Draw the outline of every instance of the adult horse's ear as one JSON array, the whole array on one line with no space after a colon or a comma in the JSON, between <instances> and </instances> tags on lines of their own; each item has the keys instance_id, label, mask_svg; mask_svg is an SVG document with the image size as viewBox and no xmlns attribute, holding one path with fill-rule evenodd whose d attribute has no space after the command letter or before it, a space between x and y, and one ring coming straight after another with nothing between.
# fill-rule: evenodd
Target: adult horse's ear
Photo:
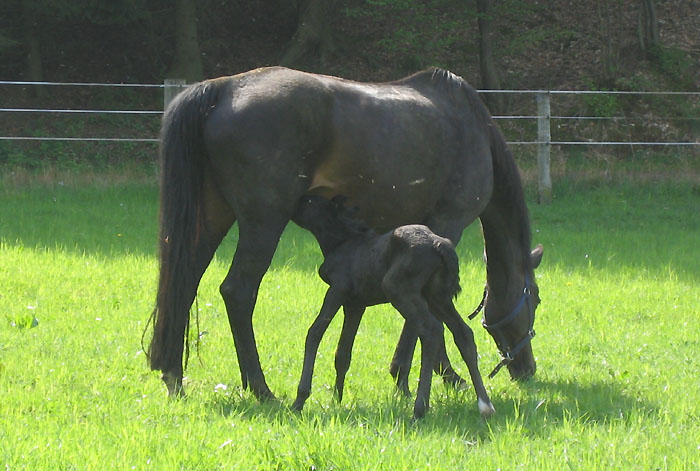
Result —
<instances>
[{"instance_id":1,"label":"adult horse's ear","mask_svg":"<svg viewBox=\"0 0 700 471\"><path fill-rule=\"evenodd\" d=\"M533 269L538 267L540 264L542 259L543 253L543 246L539 243L531 252L530 256Z\"/></svg>"}]
</instances>

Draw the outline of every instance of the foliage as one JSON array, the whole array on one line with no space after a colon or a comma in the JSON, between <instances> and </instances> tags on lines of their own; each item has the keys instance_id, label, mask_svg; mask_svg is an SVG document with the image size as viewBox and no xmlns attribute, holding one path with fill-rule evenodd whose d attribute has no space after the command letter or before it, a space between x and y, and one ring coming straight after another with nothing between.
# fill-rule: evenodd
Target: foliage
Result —
<instances>
[{"instance_id":1,"label":"foliage","mask_svg":"<svg viewBox=\"0 0 700 471\"><path fill-rule=\"evenodd\" d=\"M410 0L366 0L362 5L345 8L346 16L365 21L370 20L390 25L390 29L377 42L385 55L397 59L404 73L413 72L431 65L446 65L445 60L448 54L464 54L459 50L464 48L466 25L477 17L474 8L456 0L428 0L424 2L417 2Z\"/></svg>"},{"instance_id":2,"label":"foliage","mask_svg":"<svg viewBox=\"0 0 700 471\"><path fill-rule=\"evenodd\" d=\"M545 259L537 274L543 303L538 310L534 346L539 368L533 381L513 384L504 373L486 383L498 413L486 423L480 419L472 391L453 392L435 382L432 408L425 420L411 424L411 402L395 396L387 368L402 323L391 307L371 308L360 328L343 404L332 402L333 352L339 329L337 319L320 349L312 395L303 415L288 411L300 372L305 331L318 311L325 287L314 272L322 259L310 236L290 225L260 290L254 322L266 376L281 402L261 404L241 389L235 352L218 286L227 271L234 248L235 230L220 250L202 282L199 298L202 344L198 361L189 362L186 400L168 401L158 375L147 370L140 338L155 295L157 188L150 185L3 185L0 181L0 311L14 317L35 316L41 321L32 329L19 329L0 321L0 461L9 469L105 469L105 463L118 463L125 468L156 470L343 469L364 470L447 469L693 469L698 459L700 395L697 379L700 332L694 328L700 300L697 192L685 184L643 185L633 181L628 184L589 185L557 182L552 206L531 205L534 241L545 244ZM480 298L484 277L481 236L476 224L466 231L459 248L463 291L456 303L461 313L469 312ZM484 371L497 361L499 353L476 321L473 325ZM459 371L465 371L451 343L449 353Z\"/></svg>"},{"instance_id":3,"label":"foliage","mask_svg":"<svg viewBox=\"0 0 700 471\"><path fill-rule=\"evenodd\" d=\"M124 24L144 17L148 3L144 0L112 0L108 2L100 0L82 0L78 2L70 0L21 0L23 7L36 16L55 19L63 21L68 20L82 20L97 24Z\"/></svg>"},{"instance_id":4,"label":"foliage","mask_svg":"<svg viewBox=\"0 0 700 471\"><path fill-rule=\"evenodd\" d=\"M692 75L695 62L691 56L684 50L674 47L656 46L649 51L653 62L660 72L664 74L673 80L679 80L681 88L687 88L692 89L694 82Z\"/></svg>"},{"instance_id":5,"label":"foliage","mask_svg":"<svg viewBox=\"0 0 700 471\"><path fill-rule=\"evenodd\" d=\"M8 50L18 47L21 43L17 40L12 38L0 31L0 54Z\"/></svg>"}]
</instances>

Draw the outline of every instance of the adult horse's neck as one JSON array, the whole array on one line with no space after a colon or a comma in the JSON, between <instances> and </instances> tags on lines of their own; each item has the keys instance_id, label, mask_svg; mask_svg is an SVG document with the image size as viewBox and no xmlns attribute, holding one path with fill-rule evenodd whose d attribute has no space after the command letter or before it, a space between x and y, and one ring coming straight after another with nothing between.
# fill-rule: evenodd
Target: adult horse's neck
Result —
<instances>
[{"instance_id":1,"label":"adult horse's neck","mask_svg":"<svg viewBox=\"0 0 700 471\"><path fill-rule=\"evenodd\" d=\"M505 146L505 142L499 142L493 157L494 163L494 186L492 199L480 217L485 243L487 270L487 281L489 289L489 311L504 313L512 309L525 286L525 278L534 276L530 256L530 221L518 170L512 156Z\"/></svg>"},{"instance_id":2,"label":"adult horse's neck","mask_svg":"<svg viewBox=\"0 0 700 471\"><path fill-rule=\"evenodd\" d=\"M487 274L487 282L489 289L489 307L497 312L508 312L516 303L524 287L526 276L532 277L532 270L528 262L529 252L521 236L522 229L517 221L522 224L527 217L521 214L490 207L482 214L481 220L485 243Z\"/></svg>"}]
</instances>

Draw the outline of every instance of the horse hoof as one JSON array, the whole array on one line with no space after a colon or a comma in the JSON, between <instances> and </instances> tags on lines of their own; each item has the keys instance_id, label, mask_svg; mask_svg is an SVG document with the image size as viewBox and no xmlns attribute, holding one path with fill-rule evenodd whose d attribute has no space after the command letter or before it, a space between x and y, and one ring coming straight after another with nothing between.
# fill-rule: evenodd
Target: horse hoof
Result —
<instances>
[{"instance_id":1,"label":"horse hoof","mask_svg":"<svg viewBox=\"0 0 700 471\"><path fill-rule=\"evenodd\" d=\"M482 399L478 399L478 407L481 414L484 419L486 419L493 415L495 413L495 409L491 402L489 401L483 401Z\"/></svg>"},{"instance_id":2,"label":"horse hoof","mask_svg":"<svg viewBox=\"0 0 700 471\"><path fill-rule=\"evenodd\" d=\"M275 395L268 389L262 390L253 390L253 393L257 400L262 403L267 402L276 402L278 401Z\"/></svg>"},{"instance_id":3,"label":"horse hoof","mask_svg":"<svg viewBox=\"0 0 700 471\"><path fill-rule=\"evenodd\" d=\"M465 390L469 388L468 384L463 378L456 374L451 375L447 375L443 376L443 381L445 385L452 388L457 391L461 391Z\"/></svg>"},{"instance_id":4,"label":"horse hoof","mask_svg":"<svg viewBox=\"0 0 700 471\"><path fill-rule=\"evenodd\" d=\"M422 403L420 404L416 404L414 407L413 421L419 420L423 418L424 418L425 415L429 407L426 404Z\"/></svg>"},{"instance_id":5,"label":"horse hoof","mask_svg":"<svg viewBox=\"0 0 700 471\"><path fill-rule=\"evenodd\" d=\"M167 388L169 397L174 399L181 398L185 396L184 389L182 383L182 377L175 375L171 373L163 373L161 378L165 384Z\"/></svg>"}]
</instances>

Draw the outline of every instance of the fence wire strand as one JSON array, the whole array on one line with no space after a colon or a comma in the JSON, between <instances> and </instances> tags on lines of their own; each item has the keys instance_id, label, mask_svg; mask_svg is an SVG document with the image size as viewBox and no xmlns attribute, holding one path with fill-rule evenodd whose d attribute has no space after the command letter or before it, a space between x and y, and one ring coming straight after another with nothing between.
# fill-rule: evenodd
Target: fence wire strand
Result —
<instances>
[{"instance_id":1,"label":"fence wire strand","mask_svg":"<svg viewBox=\"0 0 700 471\"><path fill-rule=\"evenodd\" d=\"M490 94L495 93L506 94L555 95L591 95L595 94L614 95L700 96L700 92L669 91L665 92L633 91L542 90L490 90L480 89L479 93ZM0 108L0 113L22 113L112 115L162 115L163 110L112 110L78 109L6 108ZM609 142L587 141L553 141L549 142L529 141L509 141L509 145L542 145L575 146L587 145L602 146L699 146L700 142ZM25 86L61 86L74 87L153 88L163 89L172 86L167 84L98 83L80 82L61 82L39 81L32 82L18 81L0 81L0 85ZM58 141L117 142L136 142L151 143L158 142L158 138L75 137L32 136L0 136L0 140L15 141ZM651 118L616 116L609 117L601 116L549 116L545 117L536 115L499 115L492 118L498 120L538 120L544 118L550 120L637 121L643 121ZM662 121L700 121L700 118L690 117L661 117L655 119Z\"/></svg>"}]
</instances>

